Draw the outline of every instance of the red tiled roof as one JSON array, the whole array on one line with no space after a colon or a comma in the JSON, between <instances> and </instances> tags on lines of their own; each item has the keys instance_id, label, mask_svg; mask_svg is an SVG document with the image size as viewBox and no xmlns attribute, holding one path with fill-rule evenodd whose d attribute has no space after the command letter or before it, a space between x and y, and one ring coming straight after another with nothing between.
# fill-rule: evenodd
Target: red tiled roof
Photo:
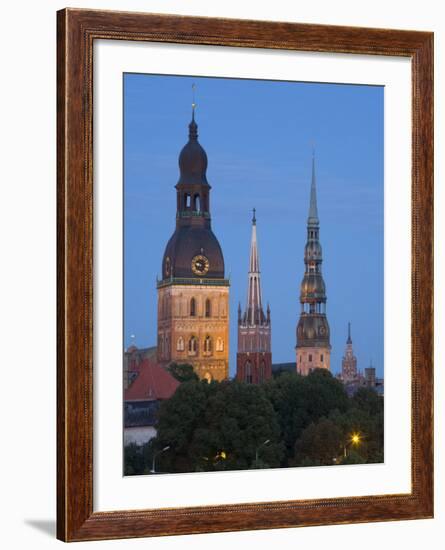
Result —
<instances>
[{"instance_id":1,"label":"red tiled roof","mask_svg":"<svg viewBox=\"0 0 445 550\"><path fill-rule=\"evenodd\" d=\"M152 360L145 358L139 366L140 373L130 386L125 391L124 401L149 400L158 400L167 399L171 397L175 391L179 383L169 372Z\"/></svg>"}]
</instances>

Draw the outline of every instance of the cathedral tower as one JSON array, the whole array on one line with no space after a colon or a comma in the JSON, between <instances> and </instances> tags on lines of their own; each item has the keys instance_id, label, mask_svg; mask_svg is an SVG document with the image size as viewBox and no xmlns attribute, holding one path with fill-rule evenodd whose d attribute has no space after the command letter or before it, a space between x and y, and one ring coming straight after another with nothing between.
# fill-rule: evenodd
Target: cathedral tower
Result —
<instances>
[{"instance_id":1,"label":"cathedral tower","mask_svg":"<svg viewBox=\"0 0 445 550\"><path fill-rule=\"evenodd\" d=\"M195 121L195 105L193 104L192 119L189 125L189 140L180 153L179 160L180 177L176 185L177 197L176 228L166 247L162 262L162 278L158 282L158 361L166 366L172 362L192 364L200 379L221 380L228 378L229 336L229 281L225 277L224 259L220 245L211 228L210 205L210 186L207 180L207 155L198 141L198 127Z\"/></svg>"},{"instance_id":2,"label":"cathedral tower","mask_svg":"<svg viewBox=\"0 0 445 550\"><path fill-rule=\"evenodd\" d=\"M353 351L351 335L351 325L352 324L348 323L348 336L346 344L345 354L342 360L342 372L341 374L343 382L347 383L356 380L358 376L357 365L357 359L354 355Z\"/></svg>"},{"instance_id":3,"label":"cathedral tower","mask_svg":"<svg viewBox=\"0 0 445 550\"><path fill-rule=\"evenodd\" d=\"M243 314L240 305L238 311L238 338L237 361L237 371L236 378L240 381L257 384L269 379L272 375L271 336L271 329L270 310L269 305L265 316L262 303L259 260L257 239L255 208L253 211L251 241L248 280L248 289L246 309Z\"/></svg>"},{"instance_id":4,"label":"cathedral tower","mask_svg":"<svg viewBox=\"0 0 445 550\"><path fill-rule=\"evenodd\" d=\"M316 193L315 160L313 155L312 162L312 175L309 213L307 221L307 239L304 256L305 271L300 290L301 313L297 328L296 362L297 372L306 376L314 368L323 368L330 369L330 330L326 315L326 290L321 270L322 258L322 250L319 240L319 224Z\"/></svg>"}]
</instances>

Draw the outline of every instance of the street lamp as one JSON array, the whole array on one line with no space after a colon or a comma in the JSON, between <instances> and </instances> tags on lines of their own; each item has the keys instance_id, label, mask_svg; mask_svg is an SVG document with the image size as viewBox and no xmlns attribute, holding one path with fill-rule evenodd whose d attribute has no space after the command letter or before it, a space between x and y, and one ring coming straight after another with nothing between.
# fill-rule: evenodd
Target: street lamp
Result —
<instances>
[{"instance_id":1,"label":"street lamp","mask_svg":"<svg viewBox=\"0 0 445 550\"><path fill-rule=\"evenodd\" d=\"M261 448L271 442L270 441L269 439L262 443L256 448L255 459L255 466L259 465L258 464L258 462L259 456L258 458L259 451Z\"/></svg>"},{"instance_id":2,"label":"street lamp","mask_svg":"<svg viewBox=\"0 0 445 550\"><path fill-rule=\"evenodd\" d=\"M355 433L352 433L349 440L344 446L344 456L346 459L347 455L347 448L348 444L355 445L353 446L358 446L360 443L362 439L362 435L358 432L353 432Z\"/></svg>"},{"instance_id":3,"label":"street lamp","mask_svg":"<svg viewBox=\"0 0 445 550\"><path fill-rule=\"evenodd\" d=\"M156 473L155 466L156 457L160 454L170 449L170 446L166 446L166 447L155 452L154 451L152 462L152 468L151 473L154 474Z\"/></svg>"}]
</instances>

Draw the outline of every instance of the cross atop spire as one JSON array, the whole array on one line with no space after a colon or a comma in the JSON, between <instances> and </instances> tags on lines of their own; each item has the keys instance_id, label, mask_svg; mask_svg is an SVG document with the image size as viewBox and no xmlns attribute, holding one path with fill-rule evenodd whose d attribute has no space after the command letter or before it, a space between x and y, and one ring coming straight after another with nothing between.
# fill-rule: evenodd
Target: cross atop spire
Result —
<instances>
[{"instance_id":1,"label":"cross atop spire","mask_svg":"<svg viewBox=\"0 0 445 550\"><path fill-rule=\"evenodd\" d=\"M253 208L253 211L252 224L254 224L255 226L256 222L256 208Z\"/></svg>"},{"instance_id":2,"label":"cross atop spire","mask_svg":"<svg viewBox=\"0 0 445 550\"><path fill-rule=\"evenodd\" d=\"M310 203L308 219L308 225L317 225L319 224L317 203L316 190L315 164L315 153L313 149L312 160L312 175L310 197Z\"/></svg>"}]
</instances>

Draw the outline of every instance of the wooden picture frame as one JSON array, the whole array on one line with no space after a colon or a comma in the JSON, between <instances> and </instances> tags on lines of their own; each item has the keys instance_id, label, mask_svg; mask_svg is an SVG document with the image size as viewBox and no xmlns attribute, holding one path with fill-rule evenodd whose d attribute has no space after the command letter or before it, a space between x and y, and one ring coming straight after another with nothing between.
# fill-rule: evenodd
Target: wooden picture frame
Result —
<instances>
[{"instance_id":1,"label":"wooden picture frame","mask_svg":"<svg viewBox=\"0 0 445 550\"><path fill-rule=\"evenodd\" d=\"M71 541L278 528L301 526L425 518L433 517L433 172L433 33L424 32L240 20L66 9L58 12L57 95L58 251L58 398L57 415L58 447L57 490L57 537L65 541ZM93 42L98 39L265 48L318 52L334 52L408 57L412 64L412 241L411 348L412 364L411 493L401 494L179 508L101 512L93 512L93 166L92 158L93 104Z\"/></svg>"}]
</instances>

